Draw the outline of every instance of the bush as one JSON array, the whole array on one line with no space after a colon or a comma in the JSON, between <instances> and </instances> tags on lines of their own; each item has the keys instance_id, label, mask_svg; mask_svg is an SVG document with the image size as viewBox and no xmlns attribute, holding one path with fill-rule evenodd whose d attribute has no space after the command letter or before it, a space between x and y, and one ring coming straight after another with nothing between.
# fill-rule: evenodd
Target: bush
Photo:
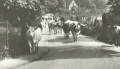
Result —
<instances>
[{"instance_id":1,"label":"bush","mask_svg":"<svg viewBox=\"0 0 120 69\"><path fill-rule=\"evenodd\" d=\"M102 28L102 22L98 21L95 22L97 23L87 22L86 21L87 27L88 28L83 28L82 32L80 32L84 35L95 37L98 38L96 37L100 36L101 32L102 34L102 30L103 26Z\"/></svg>"}]
</instances>

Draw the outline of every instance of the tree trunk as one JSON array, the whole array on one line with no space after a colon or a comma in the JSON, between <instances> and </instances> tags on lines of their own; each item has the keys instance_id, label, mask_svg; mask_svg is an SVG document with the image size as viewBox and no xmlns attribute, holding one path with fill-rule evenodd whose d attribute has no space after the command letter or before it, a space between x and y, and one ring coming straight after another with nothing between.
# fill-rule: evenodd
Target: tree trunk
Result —
<instances>
[{"instance_id":1,"label":"tree trunk","mask_svg":"<svg viewBox=\"0 0 120 69\"><path fill-rule=\"evenodd\" d=\"M25 53L29 52L29 48L26 37L26 30L27 32L26 27L26 21L20 21L22 22L21 25L21 30L22 28L21 33L21 44L20 42L21 48L21 54L27 54Z\"/></svg>"}]
</instances>

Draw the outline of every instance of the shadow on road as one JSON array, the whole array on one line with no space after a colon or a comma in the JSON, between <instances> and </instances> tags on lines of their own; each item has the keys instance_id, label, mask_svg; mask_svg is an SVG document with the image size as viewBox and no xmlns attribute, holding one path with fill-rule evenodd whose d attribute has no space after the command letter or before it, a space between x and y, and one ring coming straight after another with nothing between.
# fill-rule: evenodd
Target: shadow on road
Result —
<instances>
[{"instance_id":1,"label":"shadow on road","mask_svg":"<svg viewBox=\"0 0 120 69\"><path fill-rule=\"evenodd\" d=\"M69 39L67 39L63 36L56 36L56 39L51 39L47 41L50 42L61 42L67 44L65 43L69 43L73 42L73 39L71 35ZM92 39L89 37L85 37L79 36L78 38L78 42L99 42L96 40Z\"/></svg>"},{"instance_id":2,"label":"shadow on road","mask_svg":"<svg viewBox=\"0 0 120 69\"><path fill-rule=\"evenodd\" d=\"M42 61L54 60L61 59L86 59L101 58L107 58L116 57L120 57L120 53L118 52L113 51L111 50L107 50L101 47L92 47L78 46L61 46L57 47L49 47L50 51L51 52L42 59L39 61L43 60Z\"/></svg>"},{"instance_id":3,"label":"shadow on road","mask_svg":"<svg viewBox=\"0 0 120 69\"><path fill-rule=\"evenodd\" d=\"M30 61L34 59L32 58L34 58L38 57L36 56L41 57L47 54L47 52L48 48L44 46L39 46L39 52L33 53L28 53L25 55L16 57L13 59L20 59Z\"/></svg>"}]
</instances>

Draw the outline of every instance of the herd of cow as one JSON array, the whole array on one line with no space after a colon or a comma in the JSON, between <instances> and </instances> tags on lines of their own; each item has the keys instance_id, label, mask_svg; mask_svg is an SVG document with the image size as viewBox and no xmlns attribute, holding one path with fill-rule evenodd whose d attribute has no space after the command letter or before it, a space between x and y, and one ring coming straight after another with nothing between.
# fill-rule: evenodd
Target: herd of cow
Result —
<instances>
[{"instance_id":1,"label":"herd of cow","mask_svg":"<svg viewBox=\"0 0 120 69\"><path fill-rule=\"evenodd\" d=\"M49 23L48 22L48 26L50 34L51 34L52 29L54 32L54 34L56 34L60 32L61 33L63 29L64 35L65 33L65 38L67 38L68 40L70 32L72 33L73 37L73 41L76 42L77 42L77 36L80 34L81 30L81 24L79 22L70 20L66 20L63 18L58 19L60 20L55 20L55 22ZM58 22L57 23L57 21L58 21Z\"/></svg>"},{"instance_id":2,"label":"herd of cow","mask_svg":"<svg viewBox=\"0 0 120 69\"><path fill-rule=\"evenodd\" d=\"M66 20L63 18L57 18L59 19L55 19L54 21L47 24L46 25L46 26L45 26L41 23L36 27L28 26L30 25L26 24L28 28L28 29L26 33L27 39L28 39L28 43L30 48L30 51L31 53L39 51L38 50L38 44L39 42L42 38L42 32L44 28L44 26L45 28L48 24L49 33L51 34L52 31L55 33L53 34L62 33L62 29L65 35L65 38L68 39L69 37L70 31L72 33L73 37L73 41L76 42L77 42L77 36L80 34L81 30L81 26L85 26L80 23L76 21Z\"/></svg>"},{"instance_id":3,"label":"herd of cow","mask_svg":"<svg viewBox=\"0 0 120 69\"><path fill-rule=\"evenodd\" d=\"M38 27L34 27L28 26L28 25L27 23L28 30L26 34L28 41L28 43L30 47L30 52L32 53L38 51L38 44L39 42L42 38L42 31L45 29L43 28L48 26L49 32L51 34L53 30L54 34L61 33L62 33L62 29L65 35L65 38L68 39L71 31L73 38L73 42L77 42L77 38L79 34L81 34L82 29L86 27L86 28L90 29L85 23L81 23L78 21L71 20L67 20L63 18L59 18L61 17L57 18L53 20L51 19L53 18L48 18L52 21L47 22L49 23L43 24L43 23L42 21ZM112 33L112 37L111 35L112 41L112 43L116 45L117 46L119 46L120 44L119 40L120 36L119 33L120 35L120 26L115 24L113 25L109 24L111 25L108 25L109 20L108 22L107 19L105 15L103 15L102 18L102 27L103 25L102 30L103 30L102 33L107 34L106 29L109 29ZM105 37L104 36L104 35L100 38L107 38ZM100 33L99 31L98 35ZM108 33L107 37L109 35Z\"/></svg>"}]
</instances>

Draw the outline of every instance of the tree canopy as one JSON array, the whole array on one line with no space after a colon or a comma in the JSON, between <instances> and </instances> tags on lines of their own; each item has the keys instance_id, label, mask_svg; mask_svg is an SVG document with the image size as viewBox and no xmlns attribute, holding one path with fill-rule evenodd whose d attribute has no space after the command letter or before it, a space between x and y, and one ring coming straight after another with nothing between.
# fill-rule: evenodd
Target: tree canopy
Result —
<instances>
[{"instance_id":1,"label":"tree canopy","mask_svg":"<svg viewBox=\"0 0 120 69\"><path fill-rule=\"evenodd\" d=\"M120 0L109 0L108 3L113 6L110 7L110 13L112 13L116 15L120 15Z\"/></svg>"},{"instance_id":2,"label":"tree canopy","mask_svg":"<svg viewBox=\"0 0 120 69\"><path fill-rule=\"evenodd\" d=\"M21 20L26 20L26 21L30 19L35 19L38 15L39 17L39 15L41 11L41 4L40 0L2 0L4 1L3 4L4 2L3 6L4 4L3 10L4 8L3 12L4 10L4 19L8 20L13 23L18 21Z\"/></svg>"},{"instance_id":3,"label":"tree canopy","mask_svg":"<svg viewBox=\"0 0 120 69\"><path fill-rule=\"evenodd\" d=\"M104 0L93 0L94 5L95 3L96 8L101 9L106 9L106 1Z\"/></svg>"},{"instance_id":4,"label":"tree canopy","mask_svg":"<svg viewBox=\"0 0 120 69\"><path fill-rule=\"evenodd\" d=\"M15 21L16 22L18 20L22 20L37 19L35 18L41 15L43 14L41 13L45 13L49 12L52 13L61 12L59 11L64 10L63 12L68 13L70 12L66 9L65 9L65 5L64 0L1 0L0 8L3 8L4 10L4 14L5 12L4 16L5 16L4 18L11 21ZM98 9L105 8L106 4L105 4L104 0L80 0L80 7L78 8L85 8L87 10L89 9L94 10ZM110 0L111 2L115 2L115 0Z\"/></svg>"}]
</instances>

